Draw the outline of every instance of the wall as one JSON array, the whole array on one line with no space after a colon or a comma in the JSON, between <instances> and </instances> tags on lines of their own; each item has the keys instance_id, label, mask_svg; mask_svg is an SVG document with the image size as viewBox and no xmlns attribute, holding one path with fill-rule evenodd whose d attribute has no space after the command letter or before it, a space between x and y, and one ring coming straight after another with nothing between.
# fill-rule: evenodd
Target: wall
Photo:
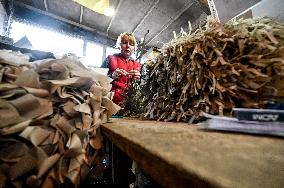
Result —
<instances>
[{"instance_id":1,"label":"wall","mask_svg":"<svg viewBox=\"0 0 284 188\"><path fill-rule=\"evenodd\" d=\"M224 23L228 21L234 17L245 11L260 1L261 0L208 0L208 1L211 11L212 11L213 8L216 12L220 21L220 22ZM210 6L211 5L212 3L212 6ZM270 0L272 1L274 0Z\"/></svg>"},{"instance_id":2,"label":"wall","mask_svg":"<svg viewBox=\"0 0 284 188\"><path fill-rule=\"evenodd\" d=\"M208 0L211 12L215 13L218 17L221 22L224 23L236 16L238 18L237 19L241 17L245 18L256 17L261 17L266 16L274 18L279 21L284 22L284 0Z\"/></svg>"},{"instance_id":3,"label":"wall","mask_svg":"<svg viewBox=\"0 0 284 188\"><path fill-rule=\"evenodd\" d=\"M253 17L258 17L267 16L272 17L279 21L284 22L284 1L282 0L262 0L261 2L254 7L252 9L252 13Z\"/></svg>"}]
</instances>

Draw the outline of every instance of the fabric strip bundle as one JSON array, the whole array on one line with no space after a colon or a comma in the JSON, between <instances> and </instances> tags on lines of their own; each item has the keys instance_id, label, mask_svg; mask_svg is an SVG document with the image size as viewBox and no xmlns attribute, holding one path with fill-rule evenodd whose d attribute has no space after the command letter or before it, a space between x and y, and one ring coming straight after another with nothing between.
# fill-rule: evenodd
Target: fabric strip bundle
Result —
<instances>
[{"instance_id":1,"label":"fabric strip bundle","mask_svg":"<svg viewBox=\"0 0 284 188\"><path fill-rule=\"evenodd\" d=\"M92 166L99 166L99 156L102 145L102 138L100 133L99 126L120 109L120 108L111 101L110 83L111 79L107 77L86 69L77 62L69 58L57 59L47 59L31 63L25 55L15 52L4 50L0 50L0 187L79 187L80 185L88 175Z\"/></svg>"},{"instance_id":2,"label":"fabric strip bundle","mask_svg":"<svg viewBox=\"0 0 284 188\"><path fill-rule=\"evenodd\" d=\"M213 21L209 21L205 29L199 29L192 34L187 34L182 30L179 37L174 39L162 48L162 53L156 59L149 63L145 87L146 105L145 117L152 119L168 121L179 121L192 122L201 118L203 112L214 114L230 116L234 107L257 108L263 108L266 101L271 100L277 102L284 101L284 25L268 18L259 18L232 22L222 25Z\"/></svg>"}]
</instances>

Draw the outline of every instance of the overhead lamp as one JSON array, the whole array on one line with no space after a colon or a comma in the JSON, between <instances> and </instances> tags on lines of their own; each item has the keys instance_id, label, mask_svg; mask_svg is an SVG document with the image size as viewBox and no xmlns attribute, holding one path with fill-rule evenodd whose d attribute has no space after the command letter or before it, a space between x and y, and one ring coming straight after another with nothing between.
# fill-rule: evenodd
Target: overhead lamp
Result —
<instances>
[{"instance_id":1,"label":"overhead lamp","mask_svg":"<svg viewBox=\"0 0 284 188\"><path fill-rule=\"evenodd\" d=\"M109 7L109 8L106 9L103 14L110 17L114 15L115 13L115 12L114 8Z\"/></svg>"}]
</instances>

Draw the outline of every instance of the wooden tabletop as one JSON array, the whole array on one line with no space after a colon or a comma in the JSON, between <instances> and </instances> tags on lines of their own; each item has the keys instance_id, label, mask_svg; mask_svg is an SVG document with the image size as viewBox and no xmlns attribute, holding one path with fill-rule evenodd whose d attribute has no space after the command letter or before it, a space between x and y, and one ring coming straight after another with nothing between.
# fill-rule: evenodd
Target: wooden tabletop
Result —
<instances>
[{"instance_id":1,"label":"wooden tabletop","mask_svg":"<svg viewBox=\"0 0 284 188\"><path fill-rule=\"evenodd\" d=\"M259 136L242 134L220 132L206 131L200 129L195 125L190 125L185 123L163 122L122 119L113 119L112 122L102 125L103 134L109 138L113 143L133 159L143 169L159 183L164 187L237 187L258 188L262 187L267 188L276 188L284 187L284 138Z\"/></svg>"}]
</instances>

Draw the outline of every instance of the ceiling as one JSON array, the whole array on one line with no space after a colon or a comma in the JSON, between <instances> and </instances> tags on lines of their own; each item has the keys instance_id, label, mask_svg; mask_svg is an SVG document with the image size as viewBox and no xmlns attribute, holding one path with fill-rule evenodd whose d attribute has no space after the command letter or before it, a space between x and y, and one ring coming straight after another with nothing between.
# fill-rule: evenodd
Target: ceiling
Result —
<instances>
[{"instance_id":1,"label":"ceiling","mask_svg":"<svg viewBox=\"0 0 284 188\"><path fill-rule=\"evenodd\" d=\"M14 16L17 18L26 20L50 27L59 28L58 24L63 31L67 28L75 33L87 36L107 45L113 45L115 40L119 34L126 31L129 32L133 32L138 39L144 38L145 34L149 31L145 38L145 44L148 46L154 46L161 47L163 42L164 44L173 38L173 31L179 32L181 27L186 31L188 30L188 21L190 21L193 29L197 28L200 24L204 24L207 16L211 13L207 5L207 0L120 0L110 0L110 6L114 8L116 13L113 17L109 17L90 10L71 0L14 0Z\"/></svg>"}]
</instances>

